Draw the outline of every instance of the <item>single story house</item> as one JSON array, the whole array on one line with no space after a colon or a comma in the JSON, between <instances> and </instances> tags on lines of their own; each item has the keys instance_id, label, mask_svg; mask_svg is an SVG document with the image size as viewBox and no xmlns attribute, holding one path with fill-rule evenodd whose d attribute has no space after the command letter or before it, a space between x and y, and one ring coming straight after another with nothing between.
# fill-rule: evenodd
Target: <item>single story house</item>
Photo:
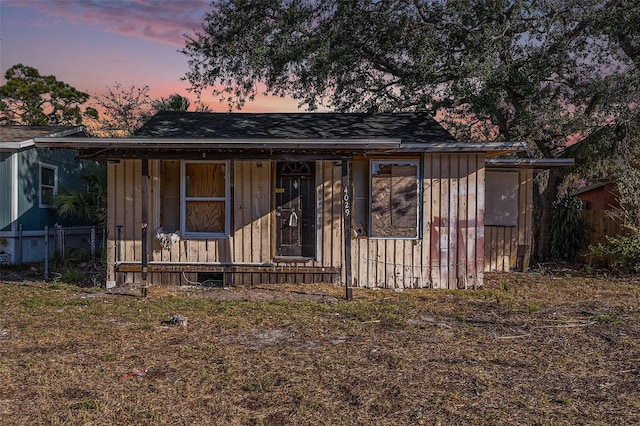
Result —
<instances>
[{"instance_id":1,"label":"single story house","mask_svg":"<svg viewBox=\"0 0 640 426\"><path fill-rule=\"evenodd\" d=\"M527 269L531 243L532 166L503 160L494 163L490 173L484 163L493 157L524 150L523 143L460 143L426 113L343 114L339 113L216 113L160 111L130 138L100 139L39 138L38 146L78 149L81 158L108 162L108 205L107 286L125 283L191 283L332 282L354 287L455 289L482 287L484 270ZM489 210L492 227L490 250L496 250L494 265L488 269L485 260L495 255L486 253L486 217Z\"/></svg>"},{"instance_id":2,"label":"single story house","mask_svg":"<svg viewBox=\"0 0 640 426\"><path fill-rule=\"evenodd\" d=\"M35 146L34 139L44 137L61 137L74 139L88 136L82 127L73 126L0 126L0 262L7 263L37 262L45 259L44 226L52 227L59 221L53 209L52 200L59 187L75 185L81 167L75 158L78 153L72 149L52 150Z\"/></svg>"}]
</instances>

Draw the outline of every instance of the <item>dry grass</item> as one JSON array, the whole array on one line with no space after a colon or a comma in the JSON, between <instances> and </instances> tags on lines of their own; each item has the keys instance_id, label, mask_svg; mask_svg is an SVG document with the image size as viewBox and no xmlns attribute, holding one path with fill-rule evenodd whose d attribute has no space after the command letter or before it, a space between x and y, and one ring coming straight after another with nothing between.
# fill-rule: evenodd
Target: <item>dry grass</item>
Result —
<instances>
[{"instance_id":1,"label":"dry grass","mask_svg":"<svg viewBox=\"0 0 640 426\"><path fill-rule=\"evenodd\" d=\"M354 302L343 301L341 288L329 286L262 286L255 288L211 289L179 287L152 287L147 298L42 282L0 283L0 424L25 424L217 424L240 425L323 424L339 425L458 424L587 424L640 424L640 283L637 279L531 274L487 275L485 291L390 291L354 290ZM172 325L168 321L175 313L188 317L187 327ZM130 375L134 369L148 369L145 376Z\"/></svg>"}]
</instances>

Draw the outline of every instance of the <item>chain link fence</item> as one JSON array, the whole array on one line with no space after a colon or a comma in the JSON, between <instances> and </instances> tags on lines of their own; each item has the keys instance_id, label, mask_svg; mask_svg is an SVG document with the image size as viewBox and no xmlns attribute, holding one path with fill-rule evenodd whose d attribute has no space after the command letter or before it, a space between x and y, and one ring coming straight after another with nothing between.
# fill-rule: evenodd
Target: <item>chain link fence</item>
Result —
<instances>
[{"instance_id":1,"label":"chain link fence","mask_svg":"<svg viewBox=\"0 0 640 426\"><path fill-rule=\"evenodd\" d=\"M63 227L45 228L45 279L49 279L49 262L53 260L57 260L65 262L94 262L103 255L106 249L106 228L93 226L79 226L75 227Z\"/></svg>"}]
</instances>

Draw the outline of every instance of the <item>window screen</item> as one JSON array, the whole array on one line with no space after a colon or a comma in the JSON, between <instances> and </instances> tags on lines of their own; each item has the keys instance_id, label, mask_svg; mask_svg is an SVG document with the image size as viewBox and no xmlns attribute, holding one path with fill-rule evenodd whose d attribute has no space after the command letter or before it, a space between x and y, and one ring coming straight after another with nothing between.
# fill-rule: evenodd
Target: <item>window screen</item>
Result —
<instances>
[{"instance_id":1,"label":"window screen","mask_svg":"<svg viewBox=\"0 0 640 426\"><path fill-rule=\"evenodd\" d=\"M487 170L485 177L485 207L484 224L490 226L516 226L518 217L518 179L519 173L516 171L493 171Z\"/></svg>"},{"instance_id":2,"label":"window screen","mask_svg":"<svg viewBox=\"0 0 640 426\"><path fill-rule=\"evenodd\" d=\"M370 237L391 238L395 237L414 238L418 236L418 162L409 160L397 161L376 160L371 162L370 207Z\"/></svg>"}]
</instances>

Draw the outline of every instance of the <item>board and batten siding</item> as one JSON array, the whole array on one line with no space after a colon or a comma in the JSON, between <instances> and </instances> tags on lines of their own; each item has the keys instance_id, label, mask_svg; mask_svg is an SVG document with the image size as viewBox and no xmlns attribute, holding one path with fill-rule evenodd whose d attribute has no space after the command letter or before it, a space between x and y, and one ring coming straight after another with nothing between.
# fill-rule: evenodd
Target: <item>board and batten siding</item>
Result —
<instances>
[{"instance_id":1,"label":"board and batten siding","mask_svg":"<svg viewBox=\"0 0 640 426\"><path fill-rule=\"evenodd\" d=\"M173 184L168 193L162 189L162 161L154 160L149 162L149 209L148 242L150 262L173 263L184 263L258 265L272 263L275 250L273 194L275 176L274 163L267 161L234 161L232 166L233 180L231 202L231 232L228 238L182 239L167 249L163 249L155 235L163 214L161 197L179 203L179 182ZM142 276L136 272L119 272L116 277L115 262L141 262L141 221L142 201L141 197L142 169L141 160L124 160L108 165L108 231L107 254L108 263L107 280L118 284L139 282ZM317 162L316 185L318 197L317 207L318 223L322 230L319 234L320 240L316 245L319 252L313 260L304 266L341 268L343 255L342 195L341 164L331 161ZM197 273L152 273L149 277L150 283L167 284L184 284L197 279ZM248 274L244 279L240 278L241 283L253 280L256 274ZM121 240L117 240L120 228ZM301 282L306 277L300 275ZM179 166L180 160L174 160Z\"/></svg>"},{"instance_id":2,"label":"board and batten siding","mask_svg":"<svg viewBox=\"0 0 640 426\"><path fill-rule=\"evenodd\" d=\"M510 171L501 171L501 173L512 173L517 174L517 221L511 226L485 225L485 241L484 248L485 252L484 267L485 272L506 272L512 270L526 271L529 266L532 251L533 215L533 169L522 168Z\"/></svg>"},{"instance_id":3,"label":"board and batten siding","mask_svg":"<svg viewBox=\"0 0 640 426\"><path fill-rule=\"evenodd\" d=\"M425 154L421 161L421 207L419 239L368 238L366 234L352 235L351 251L353 286L387 288L434 288L445 289L482 287L483 280L483 260L485 255L484 204L484 155L480 153ZM273 262L275 253L274 204L275 163L268 161L234 161L231 206L231 232L228 238L181 239L169 249L163 249L155 235L163 215L161 198L179 201L179 185L164 182L165 187L173 186L173 190L162 190L162 161L153 160L149 164L148 204L149 208L148 244L150 262L183 263L259 265ZM123 160L108 165L108 280L118 284L140 282L140 272L115 272L115 262L141 262L142 167L140 160ZM341 283L345 280L344 260L342 167L340 162L322 161L316 163L317 223L321 230L317 234L316 257L304 266L341 268ZM353 184L359 188L353 195L354 208L368 208L368 165L365 174L353 173ZM184 284L197 279L196 273L152 273L148 278L152 284ZM253 283L259 272L240 277L240 282ZM354 171L368 163L368 158L353 161ZM311 278L300 273L295 280L306 281ZM362 224L352 223L352 231L356 232ZM118 245L118 228L122 234Z\"/></svg>"},{"instance_id":4,"label":"board and batten siding","mask_svg":"<svg viewBox=\"0 0 640 426\"><path fill-rule=\"evenodd\" d=\"M352 255L354 286L386 288L432 288L445 289L482 287L483 281L484 232L483 226L484 184L484 154L427 154L423 158L421 239L375 239L364 236L355 237L352 243ZM354 193L355 208L363 204L363 193L357 189ZM365 166L354 162L355 171ZM355 184L359 184L356 172ZM355 224L356 232L360 224Z\"/></svg>"}]
</instances>

